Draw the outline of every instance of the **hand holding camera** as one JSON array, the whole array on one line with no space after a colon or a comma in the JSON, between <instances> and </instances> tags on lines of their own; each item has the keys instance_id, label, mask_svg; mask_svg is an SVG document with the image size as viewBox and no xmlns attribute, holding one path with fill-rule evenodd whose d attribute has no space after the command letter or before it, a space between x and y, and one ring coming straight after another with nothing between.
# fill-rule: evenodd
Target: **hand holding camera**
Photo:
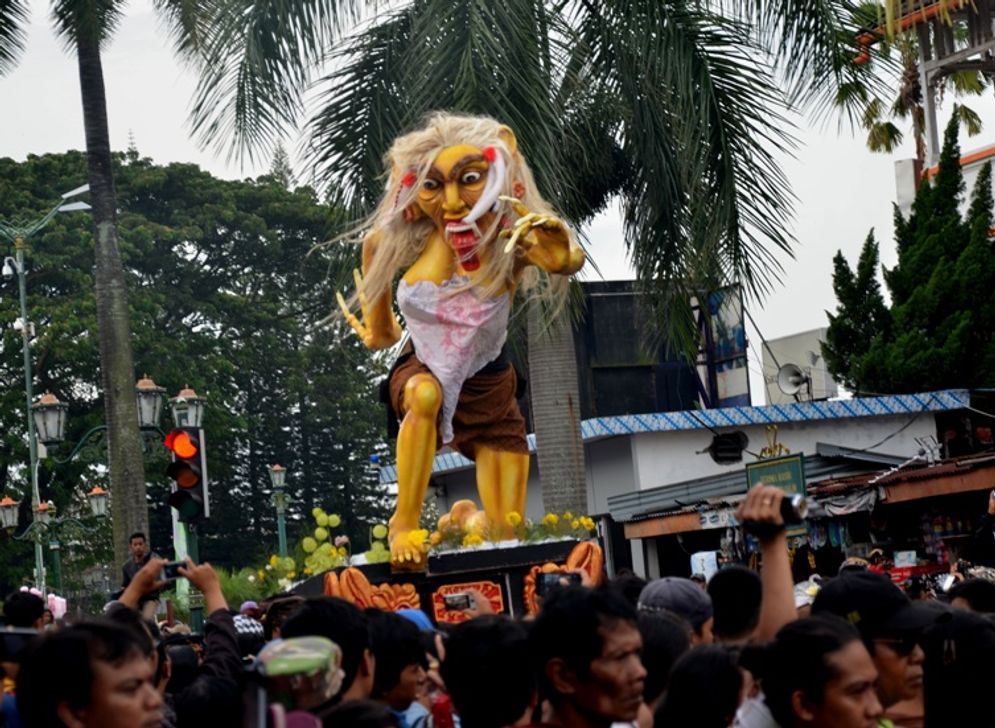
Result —
<instances>
[{"instance_id":1,"label":"hand holding camera","mask_svg":"<svg viewBox=\"0 0 995 728\"><path fill-rule=\"evenodd\" d=\"M797 494L787 494L778 487L759 484L751 489L737 510L737 518L747 532L755 536L758 540L765 541L773 539L784 531L786 526L801 523L807 515L807 504L803 495Z\"/></svg>"}]
</instances>

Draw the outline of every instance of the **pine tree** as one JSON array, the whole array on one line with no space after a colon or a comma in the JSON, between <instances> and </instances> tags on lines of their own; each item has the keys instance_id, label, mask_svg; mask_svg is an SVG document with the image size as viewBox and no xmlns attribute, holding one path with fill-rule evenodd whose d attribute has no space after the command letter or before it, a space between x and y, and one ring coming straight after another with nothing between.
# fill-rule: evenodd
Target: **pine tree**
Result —
<instances>
[{"instance_id":1,"label":"pine tree","mask_svg":"<svg viewBox=\"0 0 995 728\"><path fill-rule=\"evenodd\" d=\"M902 393L951 388L987 387L995 383L995 263L990 236L993 222L992 173L989 164L980 171L966 216L960 214L965 187L961 168L956 115L947 127L938 172L932 182L923 180L908 219L896 210L894 230L899 263L883 274L892 300L887 315L874 316L866 307L881 311L874 300L879 288L860 275L867 256L873 255L876 268L877 251L868 238L856 277L838 254L834 286L839 303L836 315L830 315L830 326L824 351L832 374L849 388L867 393Z\"/></svg>"},{"instance_id":2,"label":"pine tree","mask_svg":"<svg viewBox=\"0 0 995 728\"><path fill-rule=\"evenodd\" d=\"M860 360L870 349L875 337L883 334L889 328L889 314L877 278L877 271L879 264L879 247L871 230L866 239L859 258L856 273L852 271L841 251L834 258L833 287L839 302L836 315L827 312L830 323L822 350L829 369L834 372L841 384L854 391L858 390L860 377L857 368Z\"/></svg>"},{"instance_id":3,"label":"pine tree","mask_svg":"<svg viewBox=\"0 0 995 728\"><path fill-rule=\"evenodd\" d=\"M283 187L289 190L295 185L295 178L289 156L282 142L276 144L269 173L271 178Z\"/></svg>"}]
</instances>

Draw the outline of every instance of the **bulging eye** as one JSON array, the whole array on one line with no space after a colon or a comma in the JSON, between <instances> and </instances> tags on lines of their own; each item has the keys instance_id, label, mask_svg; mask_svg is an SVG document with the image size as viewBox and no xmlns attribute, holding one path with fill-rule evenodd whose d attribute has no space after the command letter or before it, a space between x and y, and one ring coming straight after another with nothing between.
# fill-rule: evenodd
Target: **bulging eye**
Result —
<instances>
[{"instance_id":1,"label":"bulging eye","mask_svg":"<svg viewBox=\"0 0 995 728\"><path fill-rule=\"evenodd\" d=\"M429 191L434 191L439 189L440 185L438 181L429 178L424 180L422 184L422 188Z\"/></svg>"},{"instance_id":2,"label":"bulging eye","mask_svg":"<svg viewBox=\"0 0 995 728\"><path fill-rule=\"evenodd\" d=\"M480 181L482 177L481 173L477 171L466 171L461 177L461 182L464 184L472 184L476 183Z\"/></svg>"}]
</instances>

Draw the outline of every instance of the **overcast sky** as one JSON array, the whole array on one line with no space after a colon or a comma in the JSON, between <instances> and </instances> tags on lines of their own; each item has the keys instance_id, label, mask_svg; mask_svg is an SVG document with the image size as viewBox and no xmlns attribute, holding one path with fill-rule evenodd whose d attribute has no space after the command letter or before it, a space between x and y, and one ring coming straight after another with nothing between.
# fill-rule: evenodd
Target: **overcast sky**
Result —
<instances>
[{"instance_id":1,"label":"overcast sky","mask_svg":"<svg viewBox=\"0 0 995 728\"><path fill-rule=\"evenodd\" d=\"M783 284L765 300L747 303L765 338L770 339L826 325L825 311L836 306L831 285L832 258L840 248L853 262L870 228L875 228L886 267L895 263L890 207L895 195L894 161L914 156L910 141L895 155L872 154L866 148L862 137L836 131L835 122L822 130L799 118L799 148L794 157L781 160L798 202L792 231L797 239L795 260L786 259ZM193 162L223 178L253 176L263 170L229 165L210 150L201 150L187 136L186 115L195 80L176 63L148 0L131 2L118 32L103 57L112 148L124 150L132 133L139 152L161 164L173 161ZM48 2L34 1L27 52L18 69L0 81L0 155L20 160L29 155L83 148L84 144L76 64L49 29ZM598 218L587 232L593 244L591 254L608 280L633 277L625 255L617 212L611 211ZM987 127L981 137L961 141L964 150L987 145L995 136L995 108L990 95L971 100L970 105L980 113ZM754 403L763 402L757 333L747 328L753 350L750 364Z\"/></svg>"}]
</instances>

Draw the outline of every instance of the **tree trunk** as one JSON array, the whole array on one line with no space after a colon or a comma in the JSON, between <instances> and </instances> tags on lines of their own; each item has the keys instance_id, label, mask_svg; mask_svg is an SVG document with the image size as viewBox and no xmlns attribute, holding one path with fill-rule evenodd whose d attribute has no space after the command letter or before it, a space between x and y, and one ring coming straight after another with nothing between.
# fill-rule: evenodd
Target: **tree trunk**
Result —
<instances>
[{"instance_id":1,"label":"tree trunk","mask_svg":"<svg viewBox=\"0 0 995 728\"><path fill-rule=\"evenodd\" d=\"M98 41L83 37L76 42L86 142L92 213L95 230L95 285L102 382L107 430L115 563L120 564L129 558L128 537L133 531L148 531L148 510L141 439L138 427L135 391L135 378L131 345L130 317L125 276L120 257L116 224L116 194L113 180L103 74Z\"/></svg>"},{"instance_id":2,"label":"tree trunk","mask_svg":"<svg viewBox=\"0 0 995 728\"><path fill-rule=\"evenodd\" d=\"M532 302L528 315L528 346L531 404L536 440L536 451L544 509L560 513L569 510L576 514L587 513L587 494L584 452L580 424L580 404L577 369L572 327L567 313L563 312L547 329L543 329L539 306Z\"/></svg>"}]
</instances>

